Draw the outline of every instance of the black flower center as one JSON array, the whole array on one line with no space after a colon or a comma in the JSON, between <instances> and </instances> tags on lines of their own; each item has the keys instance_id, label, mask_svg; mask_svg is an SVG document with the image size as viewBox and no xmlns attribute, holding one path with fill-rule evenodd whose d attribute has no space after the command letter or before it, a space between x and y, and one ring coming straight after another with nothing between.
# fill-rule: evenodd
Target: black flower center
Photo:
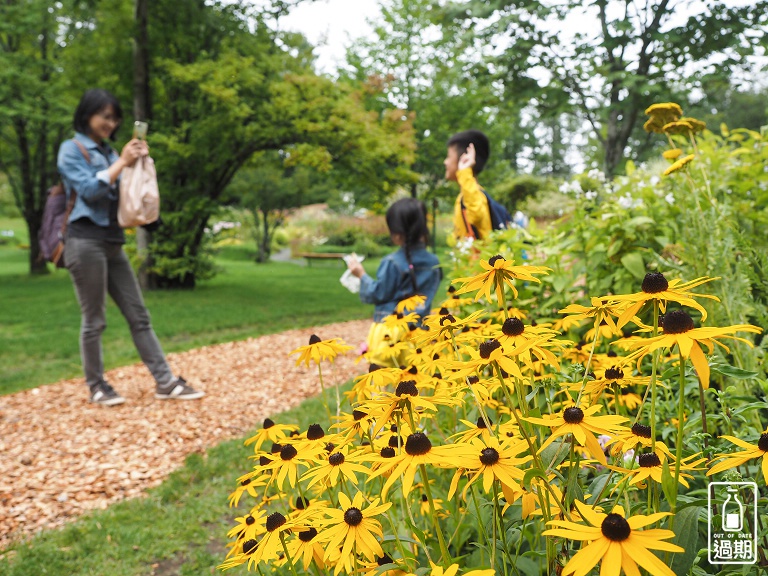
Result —
<instances>
[{"instance_id":1,"label":"black flower center","mask_svg":"<svg viewBox=\"0 0 768 576\"><path fill-rule=\"evenodd\" d=\"M323 428L318 424L313 424L308 427L307 433L307 440L317 440L323 438L325 435Z\"/></svg>"},{"instance_id":2,"label":"black flower center","mask_svg":"<svg viewBox=\"0 0 768 576\"><path fill-rule=\"evenodd\" d=\"M662 465L660 459L656 453L651 452L649 453L644 453L639 455L638 460L640 467L650 468Z\"/></svg>"},{"instance_id":3,"label":"black flower center","mask_svg":"<svg viewBox=\"0 0 768 576\"><path fill-rule=\"evenodd\" d=\"M391 433L396 433L398 430L398 428L396 424L392 424L389 429Z\"/></svg>"},{"instance_id":4,"label":"black flower center","mask_svg":"<svg viewBox=\"0 0 768 576\"><path fill-rule=\"evenodd\" d=\"M757 444L759 449L765 452L768 452L768 433L763 433L760 437Z\"/></svg>"},{"instance_id":5,"label":"black flower center","mask_svg":"<svg viewBox=\"0 0 768 576\"><path fill-rule=\"evenodd\" d=\"M682 310L673 310L665 314L662 325L665 334L678 334L688 332L694 328L694 324L693 320L688 313Z\"/></svg>"},{"instance_id":6,"label":"black flower center","mask_svg":"<svg viewBox=\"0 0 768 576\"><path fill-rule=\"evenodd\" d=\"M493 339L484 342L479 345L479 351L481 358L485 359L487 360L493 352L501 346L497 339Z\"/></svg>"},{"instance_id":7,"label":"black flower center","mask_svg":"<svg viewBox=\"0 0 768 576\"><path fill-rule=\"evenodd\" d=\"M271 463L272 460L267 456L266 455L262 455L259 459L259 465L261 466L265 466L270 463Z\"/></svg>"},{"instance_id":8,"label":"black flower center","mask_svg":"<svg viewBox=\"0 0 768 576\"><path fill-rule=\"evenodd\" d=\"M318 343L322 341L321 340L317 335L313 334L312 334L309 339L309 345L313 345Z\"/></svg>"},{"instance_id":9,"label":"black flower center","mask_svg":"<svg viewBox=\"0 0 768 576\"><path fill-rule=\"evenodd\" d=\"M247 478L241 482L242 487L243 486L247 486L249 483L250 485L251 479L249 478Z\"/></svg>"},{"instance_id":10,"label":"black flower center","mask_svg":"<svg viewBox=\"0 0 768 576\"><path fill-rule=\"evenodd\" d=\"M607 354L608 357L617 357L618 355L618 353L612 350L610 350Z\"/></svg>"},{"instance_id":11,"label":"black flower center","mask_svg":"<svg viewBox=\"0 0 768 576\"><path fill-rule=\"evenodd\" d=\"M427 502L428 500L428 496L427 498L426 494L422 494L421 497L421 501L423 502Z\"/></svg>"},{"instance_id":12,"label":"black flower center","mask_svg":"<svg viewBox=\"0 0 768 576\"><path fill-rule=\"evenodd\" d=\"M358 410L354 410L352 414L355 421L360 421L363 417L367 416L367 413L363 411Z\"/></svg>"},{"instance_id":13,"label":"black flower center","mask_svg":"<svg viewBox=\"0 0 768 576\"><path fill-rule=\"evenodd\" d=\"M620 542L625 540L630 536L631 528L626 519L619 514L611 513L606 516L601 525L601 531L604 536L610 540L616 542Z\"/></svg>"},{"instance_id":14,"label":"black flower center","mask_svg":"<svg viewBox=\"0 0 768 576\"><path fill-rule=\"evenodd\" d=\"M389 555L385 554L381 557L377 558L377 565L380 566L393 563L392 559Z\"/></svg>"},{"instance_id":15,"label":"black flower center","mask_svg":"<svg viewBox=\"0 0 768 576\"><path fill-rule=\"evenodd\" d=\"M255 523L255 519L253 516L249 515L245 518L245 521L246 525L250 525L249 526Z\"/></svg>"},{"instance_id":16,"label":"black flower center","mask_svg":"<svg viewBox=\"0 0 768 576\"><path fill-rule=\"evenodd\" d=\"M408 455L415 456L427 454L431 449L432 445L425 433L418 432L408 436L405 446L405 450Z\"/></svg>"},{"instance_id":17,"label":"black flower center","mask_svg":"<svg viewBox=\"0 0 768 576\"><path fill-rule=\"evenodd\" d=\"M388 442L388 446L392 448L396 448L400 445L401 441L400 437L398 435L394 435L390 437Z\"/></svg>"},{"instance_id":18,"label":"black flower center","mask_svg":"<svg viewBox=\"0 0 768 576\"><path fill-rule=\"evenodd\" d=\"M487 429L486 423L482 416L477 419L476 426L479 428ZM489 423L492 424L492 420L491 422L489 417Z\"/></svg>"},{"instance_id":19,"label":"black flower center","mask_svg":"<svg viewBox=\"0 0 768 576\"><path fill-rule=\"evenodd\" d=\"M451 314L447 314L441 317L439 322L441 327L443 327L447 324L451 324L456 322L456 320Z\"/></svg>"},{"instance_id":20,"label":"black flower center","mask_svg":"<svg viewBox=\"0 0 768 576\"><path fill-rule=\"evenodd\" d=\"M250 539L243 544L243 553L247 555L248 554L252 553L256 548L258 544L257 540L253 539Z\"/></svg>"},{"instance_id":21,"label":"black flower center","mask_svg":"<svg viewBox=\"0 0 768 576\"><path fill-rule=\"evenodd\" d=\"M301 541L306 543L311 541L318 533L316 529L311 527L307 530L299 533L298 536Z\"/></svg>"},{"instance_id":22,"label":"black flower center","mask_svg":"<svg viewBox=\"0 0 768 576\"><path fill-rule=\"evenodd\" d=\"M639 423L634 423L631 429L633 434L640 437L650 439L651 437L651 427L649 426L643 425Z\"/></svg>"},{"instance_id":23,"label":"black flower center","mask_svg":"<svg viewBox=\"0 0 768 576\"><path fill-rule=\"evenodd\" d=\"M280 512L276 512L270 515L269 515L266 521L266 528L270 533L286 523L286 517L279 513Z\"/></svg>"},{"instance_id":24,"label":"black flower center","mask_svg":"<svg viewBox=\"0 0 768 576\"><path fill-rule=\"evenodd\" d=\"M275 425L274 420L273 422L270 418L266 418L263 423L263 427L264 429L268 429Z\"/></svg>"},{"instance_id":25,"label":"black flower center","mask_svg":"<svg viewBox=\"0 0 768 576\"><path fill-rule=\"evenodd\" d=\"M363 520L363 515L359 508L351 507L345 511L344 516L344 521L349 525L354 527L360 524Z\"/></svg>"},{"instance_id":26,"label":"black flower center","mask_svg":"<svg viewBox=\"0 0 768 576\"><path fill-rule=\"evenodd\" d=\"M418 368L417 370L416 366L411 366L407 372L413 375L419 374L418 373Z\"/></svg>"},{"instance_id":27,"label":"black flower center","mask_svg":"<svg viewBox=\"0 0 768 576\"><path fill-rule=\"evenodd\" d=\"M468 377L468 383L471 384L477 384L479 381L480 380L478 376L473 375Z\"/></svg>"},{"instance_id":28,"label":"black flower center","mask_svg":"<svg viewBox=\"0 0 768 576\"><path fill-rule=\"evenodd\" d=\"M445 307L441 307L439 310L438 314L441 316L445 316L450 314L449 310Z\"/></svg>"},{"instance_id":29,"label":"black flower center","mask_svg":"<svg viewBox=\"0 0 768 576\"><path fill-rule=\"evenodd\" d=\"M642 283L642 291L649 294L653 294L662 292L668 289L669 285L663 274L656 272L646 274Z\"/></svg>"},{"instance_id":30,"label":"black flower center","mask_svg":"<svg viewBox=\"0 0 768 576\"><path fill-rule=\"evenodd\" d=\"M495 464L499 461L500 456L497 450L491 447L487 447L481 451L480 459L481 463L487 466Z\"/></svg>"},{"instance_id":31,"label":"black flower center","mask_svg":"<svg viewBox=\"0 0 768 576\"><path fill-rule=\"evenodd\" d=\"M295 447L291 445L287 445L282 447L280 451L280 456L282 460L287 461L291 460L297 455L297 451Z\"/></svg>"},{"instance_id":32,"label":"black flower center","mask_svg":"<svg viewBox=\"0 0 768 576\"><path fill-rule=\"evenodd\" d=\"M577 424L581 422L584 418L584 412L580 408L576 407L570 407L564 410L563 417L566 423L573 424Z\"/></svg>"},{"instance_id":33,"label":"black flower center","mask_svg":"<svg viewBox=\"0 0 768 576\"><path fill-rule=\"evenodd\" d=\"M383 367L379 365L374 363L372 363L369 365L368 372L370 373L378 370L382 368Z\"/></svg>"},{"instance_id":34,"label":"black flower center","mask_svg":"<svg viewBox=\"0 0 768 576\"><path fill-rule=\"evenodd\" d=\"M272 443L270 451L273 454L280 453L283 447L283 445L279 443L275 442Z\"/></svg>"},{"instance_id":35,"label":"black flower center","mask_svg":"<svg viewBox=\"0 0 768 576\"><path fill-rule=\"evenodd\" d=\"M328 442L325 446L325 451L329 453L330 453L334 450L335 446L335 444Z\"/></svg>"},{"instance_id":36,"label":"black flower center","mask_svg":"<svg viewBox=\"0 0 768 576\"><path fill-rule=\"evenodd\" d=\"M504 335L511 336L518 336L524 332L525 327L522 321L517 318L507 318L502 327L502 331Z\"/></svg>"},{"instance_id":37,"label":"black flower center","mask_svg":"<svg viewBox=\"0 0 768 576\"><path fill-rule=\"evenodd\" d=\"M300 496L298 497L297 497L295 505L296 509L300 510L304 510L309 504L309 500L304 497Z\"/></svg>"},{"instance_id":38,"label":"black flower center","mask_svg":"<svg viewBox=\"0 0 768 576\"><path fill-rule=\"evenodd\" d=\"M498 254L489 258L488 263L490 266L494 266L495 262L501 260L502 262L505 261L504 257Z\"/></svg>"},{"instance_id":39,"label":"black flower center","mask_svg":"<svg viewBox=\"0 0 768 576\"><path fill-rule=\"evenodd\" d=\"M380 452L380 456L383 458L393 458L396 454L395 450L391 447L383 447Z\"/></svg>"},{"instance_id":40,"label":"black flower center","mask_svg":"<svg viewBox=\"0 0 768 576\"><path fill-rule=\"evenodd\" d=\"M616 380L624 378L624 372L620 368L616 367L612 367L605 370L605 379L612 380Z\"/></svg>"},{"instance_id":41,"label":"black flower center","mask_svg":"<svg viewBox=\"0 0 768 576\"><path fill-rule=\"evenodd\" d=\"M395 394L397 396L402 396L406 395L415 396L419 395L415 380L408 380L399 383L396 389Z\"/></svg>"},{"instance_id":42,"label":"black flower center","mask_svg":"<svg viewBox=\"0 0 768 576\"><path fill-rule=\"evenodd\" d=\"M328 459L329 463L333 466L338 466L344 463L345 457L343 453L337 452L330 455Z\"/></svg>"}]
</instances>

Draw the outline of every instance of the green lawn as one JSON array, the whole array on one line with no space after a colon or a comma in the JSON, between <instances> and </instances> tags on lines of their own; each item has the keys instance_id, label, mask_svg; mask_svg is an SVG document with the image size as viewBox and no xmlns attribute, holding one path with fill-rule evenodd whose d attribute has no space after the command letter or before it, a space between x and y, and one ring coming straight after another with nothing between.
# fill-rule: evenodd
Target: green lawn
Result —
<instances>
[{"instance_id":1,"label":"green lawn","mask_svg":"<svg viewBox=\"0 0 768 576\"><path fill-rule=\"evenodd\" d=\"M220 253L216 261L224 270L212 280L203 282L193 291L158 291L144 294L155 329L166 352L178 352L205 345L237 340L285 330L372 316L372 307L360 303L358 297L348 292L338 282L342 269L340 265L321 264L308 268L291 263L272 263L257 265L248 259L246 248L228 248ZM17 247L0 246L0 370L0 393L5 394L80 375L79 338L80 315L73 288L67 272L61 269L48 276L32 277L28 275L28 252ZM108 327L104 334L103 342L106 368L111 368L139 361L127 325L115 305L110 302L107 312ZM367 266L375 272L375 261Z\"/></svg>"},{"instance_id":2,"label":"green lawn","mask_svg":"<svg viewBox=\"0 0 768 576\"><path fill-rule=\"evenodd\" d=\"M129 500L115 505L106 510L90 513L61 529L44 532L25 544L15 546L0 553L0 574L7 576L49 575L62 576L194 576L220 573L214 568L223 561L226 554L226 532L234 523L234 517L243 515L254 504L246 493L237 508L227 508L227 496L236 486L236 478L249 470L248 456L253 449L244 447L242 439L223 443L202 454L194 454L188 457L183 467L174 473L160 486L149 491L145 498ZM304 431L311 423L327 421L325 409L318 398L311 398L297 407L274 418L277 423L298 423ZM331 410L335 410L335 403L329 398ZM254 428L260 427L261 423L254 422Z\"/></svg>"}]
</instances>

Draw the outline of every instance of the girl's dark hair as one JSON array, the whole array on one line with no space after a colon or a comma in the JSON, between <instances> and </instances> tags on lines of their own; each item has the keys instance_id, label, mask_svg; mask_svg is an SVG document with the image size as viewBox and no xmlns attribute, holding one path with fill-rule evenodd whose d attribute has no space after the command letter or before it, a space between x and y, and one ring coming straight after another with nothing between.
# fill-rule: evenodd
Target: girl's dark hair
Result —
<instances>
[{"instance_id":1,"label":"girl's dark hair","mask_svg":"<svg viewBox=\"0 0 768 576\"><path fill-rule=\"evenodd\" d=\"M428 241L429 233L427 223L427 209L423 202L415 198L403 198L392 204L386 212L386 223L391 234L401 234L405 240L403 246L409 266L409 271L414 292L415 294L417 290L416 278L411 258L411 249L418 245Z\"/></svg>"},{"instance_id":2,"label":"girl's dark hair","mask_svg":"<svg viewBox=\"0 0 768 576\"><path fill-rule=\"evenodd\" d=\"M111 105L118 120L122 120L123 116L121 107L116 97L106 90L102 89L90 89L85 92L78 105L74 115L74 121L73 123L75 131L88 135L89 131L89 122L92 117L106 108ZM113 141L121 124L118 124L110 136Z\"/></svg>"},{"instance_id":3,"label":"girl's dark hair","mask_svg":"<svg viewBox=\"0 0 768 576\"><path fill-rule=\"evenodd\" d=\"M472 172L477 175L484 169L490 154L490 143L488 137L482 132L478 130L468 130L456 134L450 138L447 145L449 148L455 145L459 157L466 152L470 144L474 144L476 155L476 162Z\"/></svg>"}]
</instances>

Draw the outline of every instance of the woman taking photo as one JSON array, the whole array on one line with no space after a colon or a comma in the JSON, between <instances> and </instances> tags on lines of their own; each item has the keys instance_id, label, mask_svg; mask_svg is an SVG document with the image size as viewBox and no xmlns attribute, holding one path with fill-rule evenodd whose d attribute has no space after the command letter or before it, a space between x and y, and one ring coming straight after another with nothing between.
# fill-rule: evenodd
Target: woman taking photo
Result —
<instances>
[{"instance_id":1,"label":"woman taking photo","mask_svg":"<svg viewBox=\"0 0 768 576\"><path fill-rule=\"evenodd\" d=\"M75 193L75 202L69 215L65 241L64 258L74 285L81 312L80 350L86 382L90 390L90 401L107 406L119 405L125 401L104 379L101 337L106 325L106 295L110 295L127 321L137 350L156 382L156 399L197 399L205 394L189 386L183 378L174 376L154 332L136 277L123 250L125 235L117 220L120 175L122 170L148 154L146 141L133 139L126 144L119 155L106 141L113 140L122 122L122 110L116 98L104 89L91 89L84 94L75 112L74 120L75 138L61 144L58 156L58 169L65 187L68 202Z\"/></svg>"}]
</instances>

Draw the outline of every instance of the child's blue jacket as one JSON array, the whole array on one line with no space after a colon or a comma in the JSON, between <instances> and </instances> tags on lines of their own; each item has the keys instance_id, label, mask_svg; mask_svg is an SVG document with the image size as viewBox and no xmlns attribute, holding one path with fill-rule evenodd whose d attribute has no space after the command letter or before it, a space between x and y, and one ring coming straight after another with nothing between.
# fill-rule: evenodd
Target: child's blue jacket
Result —
<instances>
[{"instance_id":1,"label":"child's blue jacket","mask_svg":"<svg viewBox=\"0 0 768 576\"><path fill-rule=\"evenodd\" d=\"M429 314L433 299L438 289L442 276L438 258L427 250L422 243L411 249L411 258L416 278L417 288L414 292L404 247L386 256L380 263L375 280L365 273L361 278L360 299L363 303L375 304L374 321L379 323L387 316L393 314L398 302L415 294L419 294L427 297L426 302L414 312L422 316Z\"/></svg>"}]
</instances>

